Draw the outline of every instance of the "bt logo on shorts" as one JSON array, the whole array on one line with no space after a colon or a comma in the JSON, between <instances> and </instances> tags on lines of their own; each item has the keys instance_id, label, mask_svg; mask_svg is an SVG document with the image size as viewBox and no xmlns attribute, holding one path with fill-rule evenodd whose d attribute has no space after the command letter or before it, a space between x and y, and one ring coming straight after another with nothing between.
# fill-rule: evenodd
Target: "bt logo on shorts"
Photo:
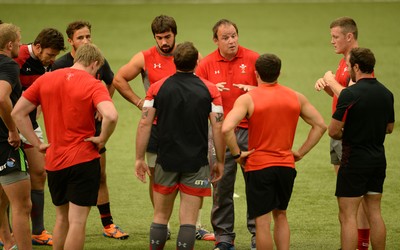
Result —
<instances>
[{"instance_id":1,"label":"bt logo on shorts","mask_svg":"<svg viewBox=\"0 0 400 250\"><path fill-rule=\"evenodd\" d=\"M205 179L203 180L195 180L194 184L198 186L207 186L209 182L209 179Z\"/></svg>"}]
</instances>

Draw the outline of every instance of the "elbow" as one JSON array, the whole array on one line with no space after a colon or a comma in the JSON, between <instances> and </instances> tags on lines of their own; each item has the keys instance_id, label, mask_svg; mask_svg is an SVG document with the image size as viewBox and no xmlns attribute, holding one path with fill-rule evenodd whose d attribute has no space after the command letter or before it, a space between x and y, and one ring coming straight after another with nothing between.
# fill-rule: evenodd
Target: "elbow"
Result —
<instances>
[{"instance_id":1,"label":"elbow","mask_svg":"<svg viewBox=\"0 0 400 250\"><path fill-rule=\"evenodd\" d=\"M229 132L231 129L227 128L227 126L221 125L220 124L219 129L220 131L223 136L226 137Z\"/></svg>"},{"instance_id":2,"label":"elbow","mask_svg":"<svg viewBox=\"0 0 400 250\"><path fill-rule=\"evenodd\" d=\"M393 131L394 127L394 123L389 123L386 128L386 134L391 134Z\"/></svg>"},{"instance_id":3,"label":"elbow","mask_svg":"<svg viewBox=\"0 0 400 250\"><path fill-rule=\"evenodd\" d=\"M110 121L115 124L119 121L118 120L119 117L117 112L114 112L110 117Z\"/></svg>"},{"instance_id":4,"label":"elbow","mask_svg":"<svg viewBox=\"0 0 400 250\"><path fill-rule=\"evenodd\" d=\"M328 128L326 124L324 123L320 126L321 134L322 135L326 132Z\"/></svg>"},{"instance_id":5,"label":"elbow","mask_svg":"<svg viewBox=\"0 0 400 250\"><path fill-rule=\"evenodd\" d=\"M116 112L111 112L109 113L104 116L103 115L103 119L107 120L108 122L112 124L116 124L118 121L118 113Z\"/></svg>"},{"instance_id":6,"label":"elbow","mask_svg":"<svg viewBox=\"0 0 400 250\"><path fill-rule=\"evenodd\" d=\"M19 117L18 111L17 113L15 109L13 109L11 113L11 116L14 121L16 121L20 118Z\"/></svg>"},{"instance_id":7,"label":"elbow","mask_svg":"<svg viewBox=\"0 0 400 250\"><path fill-rule=\"evenodd\" d=\"M330 130L329 129L328 133L331 138L337 140L341 140L342 135L341 137L341 135L342 133Z\"/></svg>"},{"instance_id":8,"label":"elbow","mask_svg":"<svg viewBox=\"0 0 400 250\"><path fill-rule=\"evenodd\" d=\"M119 91L121 87L120 83L121 81L120 82L119 77L120 76L116 75L113 80L112 82L112 86Z\"/></svg>"}]
</instances>

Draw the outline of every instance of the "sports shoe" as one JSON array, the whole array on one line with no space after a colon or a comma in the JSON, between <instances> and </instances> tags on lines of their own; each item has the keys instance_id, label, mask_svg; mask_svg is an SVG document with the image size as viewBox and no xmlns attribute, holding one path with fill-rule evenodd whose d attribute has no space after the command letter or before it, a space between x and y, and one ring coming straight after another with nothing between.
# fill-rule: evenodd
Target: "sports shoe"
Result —
<instances>
[{"instance_id":1,"label":"sports shoe","mask_svg":"<svg viewBox=\"0 0 400 250\"><path fill-rule=\"evenodd\" d=\"M44 229L40 235L32 235L32 244L35 245L47 245L51 246L53 245L52 236L48 231L45 230Z\"/></svg>"},{"instance_id":2,"label":"sports shoe","mask_svg":"<svg viewBox=\"0 0 400 250\"><path fill-rule=\"evenodd\" d=\"M222 242L218 243L215 247L214 250L235 250L234 245L224 242Z\"/></svg>"},{"instance_id":3,"label":"sports shoe","mask_svg":"<svg viewBox=\"0 0 400 250\"><path fill-rule=\"evenodd\" d=\"M251 250L256 250L256 236L253 234L251 238Z\"/></svg>"},{"instance_id":4,"label":"sports shoe","mask_svg":"<svg viewBox=\"0 0 400 250\"><path fill-rule=\"evenodd\" d=\"M211 233L207 230L203 228L197 228L196 231L196 239L198 240L215 241L215 237L214 233Z\"/></svg>"},{"instance_id":5,"label":"sports shoe","mask_svg":"<svg viewBox=\"0 0 400 250\"><path fill-rule=\"evenodd\" d=\"M109 228L103 228L103 236L111 238L123 240L128 238L129 236L129 235L121 230L117 225L113 224L111 224Z\"/></svg>"}]
</instances>

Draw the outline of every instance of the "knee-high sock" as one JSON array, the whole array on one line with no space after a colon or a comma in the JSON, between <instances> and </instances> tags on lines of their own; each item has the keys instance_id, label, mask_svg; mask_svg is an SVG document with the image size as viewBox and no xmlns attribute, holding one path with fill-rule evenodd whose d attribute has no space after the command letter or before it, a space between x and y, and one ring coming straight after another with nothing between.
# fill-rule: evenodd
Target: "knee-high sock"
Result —
<instances>
[{"instance_id":1,"label":"knee-high sock","mask_svg":"<svg viewBox=\"0 0 400 250\"><path fill-rule=\"evenodd\" d=\"M369 243L370 229L358 229L358 250L368 250L369 246Z\"/></svg>"},{"instance_id":2,"label":"knee-high sock","mask_svg":"<svg viewBox=\"0 0 400 250\"><path fill-rule=\"evenodd\" d=\"M159 250L163 249L167 238L168 229L166 224L158 224L153 222L151 225L150 230L150 249L153 250Z\"/></svg>"},{"instance_id":3,"label":"knee-high sock","mask_svg":"<svg viewBox=\"0 0 400 250\"><path fill-rule=\"evenodd\" d=\"M36 235L40 235L45 229L44 224L44 190L31 190L31 194L32 208L31 212L32 230L32 234Z\"/></svg>"},{"instance_id":4,"label":"knee-high sock","mask_svg":"<svg viewBox=\"0 0 400 250\"><path fill-rule=\"evenodd\" d=\"M98 205L97 206L97 207L99 211L103 227L107 228L108 227L112 224L113 224L113 220L110 209L110 204L109 202L104 204Z\"/></svg>"},{"instance_id":5,"label":"knee-high sock","mask_svg":"<svg viewBox=\"0 0 400 250\"><path fill-rule=\"evenodd\" d=\"M194 249L195 239L195 235L196 227L195 225L185 224L183 225L181 225L180 228L177 239L176 248L178 250L190 250Z\"/></svg>"}]
</instances>

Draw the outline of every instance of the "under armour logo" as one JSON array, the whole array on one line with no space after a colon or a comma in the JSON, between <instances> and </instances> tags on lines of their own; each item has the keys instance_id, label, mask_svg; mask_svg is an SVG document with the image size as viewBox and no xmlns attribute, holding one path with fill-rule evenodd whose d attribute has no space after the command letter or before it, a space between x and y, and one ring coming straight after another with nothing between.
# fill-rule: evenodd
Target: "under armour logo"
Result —
<instances>
[{"instance_id":1,"label":"under armour logo","mask_svg":"<svg viewBox=\"0 0 400 250\"><path fill-rule=\"evenodd\" d=\"M31 71L31 68L26 68L26 72Z\"/></svg>"},{"instance_id":2,"label":"under armour logo","mask_svg":"<svg viewBox=\"0 0 400 250\"><path fill-rule=\"evenodd\" d=\"M154 63L154 68L161 68L161 63L158 64Z\"/></svg>"},{"instance_id":3,"label":"under armour logo","mask_svg":"<svg viewBox=\"0 0 400 250\"><path fill-rule=\"evenodd\" d=\"M160 243L160 241L158 240L151 240L151 244L153 245L156 244L154 245L159 245Z\"/></svg>"},{"instance_id":4,"label":"under armour logo","mask_svg":"<svg viewBox=\"0 0 400 250\"><path fill-rule=\"evenodd\" d=\"M220 74L220 71L219 70L215 70L215 74Z\"/></svg>"},{"instance_id":5,"label":"under armour logo","mask_svg":"<svg viewBox=\"0 0 400 250\"><path fill-rule=\"evenodd\" d=\"M241 72L242 74L246 73L245 70L247 66L243 64L242 64L239 66L242 71Z\"/></svg>"},{"instance_id":6,"label":"under armour logo","mask_svg":"<svg viewBox=\"0 0 400 250\"><path fill-rule=\"evenodd\" d=\"M178 247L182 247L181 246L184 248L188 247L187 246L187 243L184 243L178 242Z\"/></svg>"}]
</instances>

